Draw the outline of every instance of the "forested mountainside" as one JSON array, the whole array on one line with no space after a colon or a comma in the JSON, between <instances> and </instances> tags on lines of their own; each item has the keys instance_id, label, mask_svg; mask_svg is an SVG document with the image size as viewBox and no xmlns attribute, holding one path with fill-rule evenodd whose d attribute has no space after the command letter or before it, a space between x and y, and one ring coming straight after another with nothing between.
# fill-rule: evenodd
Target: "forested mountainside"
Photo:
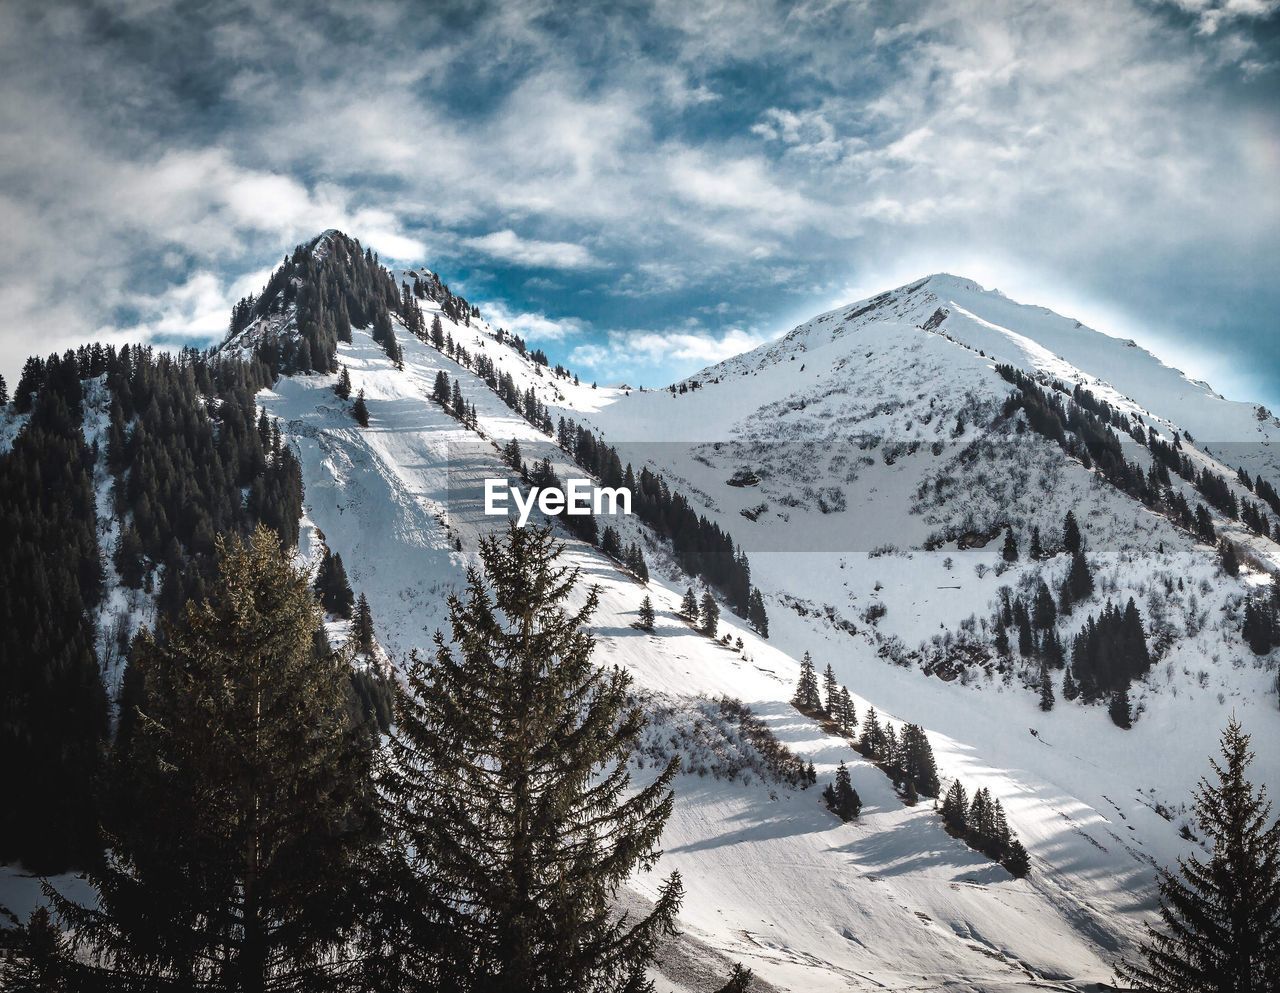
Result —
<instances>
[{"instance_id":1,"label":"forested mountainside","mask_svg":"<svg viewBox=\"0 0 1280 993\"><path fill-rule=\"evenodd\" d=\"M347 645L350 725L388 730L386 673L402 675L452 621L447 597L463 591L493 523L456 495L495 475L524 487L585 474L634 492L634 517L565 520L558 531L585 584L564 593L565 610L582 609L594 584L595 661L624 669L647 723L627 764L641 790L681 759L656 871L631 876L623 904L652 908L673 868L683 877L682 938L667 945L652 973L661 990L716 990L733 959L755 969L759 989L927 988L948 980L987 990L1102 982L1134 947L1154 906L1156 871L1206 844L1190 808L1192 788L1233 709L1258 741L1257 781L1276 783L1276 507L1271 415L1217 398L1136 348L950 277L933 277L819 317L768 345L657 392L590 385L500 327L426 269L388 271L357 241L330 231L288 255L261 293L235 306L225 344L209 353L90 349L30 362L2 419L5 534L6 643L4 744L32 758L0 833L4 857L40 872L80 866L94 854L97 819L114 801L111 768L130 729L133 657L161 658L146 630L210 590L215 536L271 528L311 579L326 615L314 638L317 658ZM37 901L36 882L18 868L6 874L0 901L20 911Z\"/></svg>"}]
</instances>

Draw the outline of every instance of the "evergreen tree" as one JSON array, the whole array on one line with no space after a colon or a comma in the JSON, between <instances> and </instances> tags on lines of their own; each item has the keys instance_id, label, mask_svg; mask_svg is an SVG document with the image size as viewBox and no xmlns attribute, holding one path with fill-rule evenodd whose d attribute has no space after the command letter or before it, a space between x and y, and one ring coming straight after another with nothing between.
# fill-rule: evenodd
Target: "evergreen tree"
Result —
<instances>
[{"instance_id":1,"label":"evergreen tree","mask_svg":"<svg viewBox=\"0 0 1280 993\"><path fill-rule=\"evenodd\" d=\"M719 607L709 590L703 593L701 600L701 623L700 630L709 637L716 637L719 623Z\"/></svg>"},{"instance_id":2,"label":"evergreen tree","mask_svg":"<svg viewBox=\"0 0 1280 993\"><path fill-rule=\"evenodd\" d=\"M341 368L338 380L335 386L335 393L341 400L347 400L350 396L352 386L348 368L344 363Z\"/></svg>"},{"instance_id":3,"label":"evergreen tree","mask_svg":"<svg viewBox=\"0 0 1280 993\"><path fill-rule=\"evenodd\" d=\"M1116 726L1123 729L1129 729L1132 725L1131 708L1127 687L1122 687L1112 695L1108 708L1108 713L1111 719Z\"/></svg>"},{"instance_id":4,"label":"evergreen tree","mask_svg":"<svg viewBox=\"0 0 1280 993\"><path fill-rule=\"evenodd\" d=\"M0 375L0 407L5 406L9 403L9 395L7 385L3 376L4 375Z\"/></svg>"},{"instance_id":5,"label":"evergreen tree","mask_svg":"<svg viewBox=\"0 0 1280 993\"><path fill-rule=\"evenodd\" d=\"M1079 696L1080 692L1079 687L1074 677L1072 666L1067 666L1064 673L1062 688L1062 694L1064 699L1068 701L1073 701Z\"/></svg>"},{"instance_id":6,"label":"evergreen tree","mask_svg":"<svg viewBox=\"0 0 1280 993\"><path fill-rule=\"evenodd\" d=\"M715 993L749 993L753 980L753 974L751 970L744 967L738 962L732 964L730 976L726 984L719 988Z\"/></svg>"},{"instance_id":7,"label":"evergreen tree","mask_svg":"<svg viewBox=\"0 0 1280 993\"><path fill-rule=\"evenodd\" d=\"M134 660L144 686L138 720L116 765L120 771L116 795L106 814L110 850L88 875L97 899L84 907L51 893L60 917L71 927L74 959L53 963L64 972L62 989L77 991L267 991L321 988L349 976L363 874L362 858L372 835L371 740L365 728L350 720L348 667L339 659L313 651L313 635L321 620L305 573L295 568L275 533L259 526L248 543L218 540L219 574L213 599L189 604L180 622L166 622L162 639L143 637Z\"/></svg>"},{"instance_id":8,"label":"evergreen tree","mask_svg":"<svg viewBox=\"0 0 1280 993\"><path fill-rule=\"evenodd\" d=\"M825 702L825 709L828 716L834 717L838 714L839 692L839 686L830 662L825 667L823 678L823 695Z\"/></svg>"},{"instance_id":9,"label":"evergreen tree","mask_svg":"<svg viewBox=\"0 0 1280 993\"><path fill-rule=\"evenodd\" d=\"M655 624L655 611L650 597L647 594L643 599L639 611L638 626L642 629L648 631L653 631Z\"/></svg>"},{"instance_id":10,"label":"evergreen tree","mask_svg":"<svg viewBox=\"0 0 1280 993\"><path fill-rule=\"evenodd\" d=\"M904 725L899 747L901 755L901 767L909 785L920 794L933 798L939 796L940 786L935 759L926 733L921 726L913 724Z\"/></svg>"},{"instance_id":11,"label":"evergreen tree","mask_svg":"<svg viewBox=\"0 0 1280 993\"><path fill-rule=\"evenodd\" d=\"M801 661L801 671L797 687L792 699L792 704L802 711L815 712L821 710L821 698L815 668L810 655L807 651Z\"/></svg>"},{"instance_id":12,"label":"evergreen tree","mask_svg":"<svg viewBox=\"0 0 1280 993\"><path fill-rule=\"evenodd\" d=\"M1002 557L1005 562L1014 562L1018 560L1019 555L1017 542L1015 538L1011 527L1006 529L1005 538L1002 550Z\"/></svg>"},{"instance_id":13,"label":"evergreen tree","mask_svg":"<svg viewBox=\"0 0 1280 993\"><path fill-rule=\"evenodd\" d=\"M1123 978L1141 988L1159 993L1237 993L1280 989L1280 822L1267 823L1272 813L1264 785L1255 789L1246 776L1253 757L1249 739L1233 716L1221 739L1222 763L1211 759L1215 782L1202 778L1195 798L1194 815L1201 834L1212 843L1212 854L1206 862L1195 855L1178 861L1180 872L1163 871L1160 883L1160 924L1149 928L1139 964L1125 963L1119 970Z\"/></svg>"},{"instance_id":14,"label":"evergreen tree","mask_svg":"<svg viewBox=\"0 0 1280 993\"><path fill-rule=\"evenodd\" d=\"M1234 543L1224 537L1219 544L1219 556L1222 569L1229 576L1238 576L1240 569L1239 560Z\"/></svg>"},{"instance_id":15,"label":"evergreen tree","mask_svg":"<svg viewBox=\"0 0 1280 993\"><path fill-rule=\"evenodd\" d=\"M1044 550L1042 546L1040 530L1038 526L1032 526L1028 556L1033 560L1039 560L1045 557Z\"/></svg>"},{"instance_id":16,"label":"evergreen tree","mask_svg":"<svg viewBox=\"0 0 1280 993\"><path fill-rule=\"evenodd\" d=\"M1088 599L1092 596L1094 589L1094 582L1091 569L1085 555L1079 551L1072 553L1072 559L1066 581L1066 587L1071 603L1077 603Z\"/></svg>"},{"instance_id":17,"label":"evergreen tree","mask_svg":"<svg viewBox=\"0 0 1280 993\"><path fill-rule=\"evenodd\" d=\"M365 595L361 593L357 601L350 631L350 636L356 651L361 654L371 656L374 650L375 639L373 621L370 606Z\"/></svg>"},{"instance_id":18,"label":"evergreen tree","mask_svg":"<svg viewBox=\"0 0 1280 993\"><path fill-rule=\"evenodd\" d=\"M358 424L362 427L368 427L370 418L369 412L365 401L363 388L358 393L352 409L353 415Z\"/></svg>"},{"instance_id":19,"label":"evergreen tree","mask_svg":"<svg viewBox=\"0 0 1280 993\"><path fill-rule=\"evenodd\" d=\"M648 785L631 794L628 762L645 723L642 710L630 701L630 679L622 669L598 667L591 657L596 643L587 629L599 601L595 589L575 614L561 607L579 581L579 571L559 564L562 549L549 528L511 526L503 536L486 536L479 549L486 576L471 572L465 597L450 597L451 643L439 634L430 664L413 655L397 704L397 730L380 790L392 839L385 871L391 896L374 930L386 944L373 959L393 988L545 993L556 991L652 990L645 976L659 939L672 932L682 893L678 873L661 885L656 906L639 918L615 913L615 895L632 873L653 867L662 830L672 808L675 759Z\"/></svg>"},{"instance_id":20,"label":"evergreen tree","mask_svg":"<svg viewBox=\"0 0 1280 993\"><path fill-rule=\"evenodd\" d=\"M1065 515L1063 527L1063 549L1073 556L1083 551L1083 543L1081 533L1073 511L1069 510Z\"/></svg>"},{"instance_id":21,"label":"evergreen tree","mask_svg":"<svg viewBox=\"0 0 1280 993\"><path fill-rule=\"evenodd\" d=\"M1052 711L1055 700L1052 679L1048 665L1043 665L1040 674L1040 709L1045 712Z\"/></svg>"},{"instance_id":22,"label":"evergreen tree","mask_svg":"<svg viewBox=\"0 0 1280 993\"><path fill-rule=\"evenodd\" d=\"M692 587L688 587L682 600L679 612L680 616L690 623L697 624L699 616L699 610L697 597Z\"/></svg>"},{"instance_id":23,"label":"evergreen tree","mask_svg":"<svg viewBox=\"0 0 1280 993\"><path fill-rule=\"evenodd\" d=\"M1018 839L1014 838L1009 841L1006 854L1000 863L1016 878L1025 878L1030 872L1030 860L1026 849Z\"/></svg>"},{"instance_id":24,"label":"evergreen tree","mask_svg":"<svg viewBox=\"0 0 1280 993\"><path fill-rule=\"evenodd\" d=\"M857 722L856 708L846 687L841 686L840 691L837 712L837 721L843 733L851 737L856 734Z\"/></svg>"},{"instance_id":25,"label":"evergreen tree","mask_svg":"<svg viewBox=\"0 0 1280 993\"><path fill-rule=\"evenodd\" d=\"M957 779L952 782L943 800L941 807L941 815L948 829L954 834L963 836L968 828L968 812L969 802L964 788L961 782Z\"/></svg>"},{"instance_id":26,"label":"evergreen tree","mask_svg":"<svg viewBox=\"0 0 1280 993\"><path fill-rule=\"evenodd\" d=\"M1006 626L1002 623L997 623L993 644L998 654L1002 657L1007 658L1011 653L1011 646Z\"/></svg>"},{"instance_id":27,"label":"evergreen tree","mask_svg":"<svg viewBox=\"0 0 1280 993\"><path fill-rule=\"evenodd\" d=\"M749 598L748 615L749 622L753 625L762 638L767 639L769 630L768 620L762 596L757 588L752 588Z\"/></svg>"},{"instance_id":28,"label":"evergreen tree","mask_svg":"<svg viewBox=\"0 0 1280 993\"><path fill-rule=\"evenodd\" d=\"M351 618L354 599L340 554L333 554L325 547L315 580L314 587L323 608L328 614L347 619Z\"/></svg>"},{"instance_id":29,"label":"evergreen tree","mask_svg":"<svg viewBox=\"0 0 1280 993\"><path fill-rule=\"evenodd\" d=\"M874 707L869 707L862 725L862 734L860 742L862 753L870 757L877 758L884 755L886 740L884 730L879 721L878 715Z\"/></svg>"},{"instance_id":30,"label":"evergreen tree","mask_svg":"<svg viewBox=\"0 0 1280 993\"><path fill-rule=\"evenodd\" d=\"M834 782L824 790L823 799L830 810L846 822L855 818L860 814L861 802L857 793L853 788L848 770L843 761L838 766Z\"/></svg>"}]
</instances>

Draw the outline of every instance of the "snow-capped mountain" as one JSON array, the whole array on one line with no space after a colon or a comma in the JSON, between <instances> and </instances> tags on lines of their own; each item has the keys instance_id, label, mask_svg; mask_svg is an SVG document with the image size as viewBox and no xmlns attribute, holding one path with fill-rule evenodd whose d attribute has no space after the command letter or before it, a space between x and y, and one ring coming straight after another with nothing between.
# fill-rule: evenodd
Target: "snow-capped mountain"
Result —
<instances>
[{"instance_id":1,"label":"snow-capped mountain","mask_svg":"<svg viewBox=\"0 0 1280 993\"><path fill-rule=\"evenodd\" d=\"M1280 485L1280 423L1259 407L1226 401L1141 348L949 275L935 275L819 316L769 343L658 392L592 387L554 369L422 268L392 272L393 295L408 294L422 317L393 316L390 336L349 316L351 341L337 341L336 358L369 411L365 428L334 390L340 372L295 371L256 397L300 460L305 496L299 555L317 562L323 547L342 553L352 585L368 597L388 657L428 648L492 521L458 498L486 477L508 475L500 450L515 438L528 465L545 457L560 477L584 472L544 427L570 421L617 449L622 464L655 472L744 550L769 614L768 637L726 608L720 614L727 642L705 637L677 615L691 578L671 543L634 517L611 522L649 561L648 583L594 546L568 538L568 556L600 590L596 660L626 667L653 717L647 748L686 757L658 869L634 880L628 899L643 903L672 867L684 877L683 935L663 952L658 989L709 990L730 959L752 967L764 990L1087 988L1110 980L1116 959L1130 952L1155 904L1155 871L1200 844L1186 828L1188 799L1229 714L1235 711L1257 742L1259 780L1280 784L1275 655L1253 653L1241 635L1243 603L1280 567L1278 544L1211 506L1214 535L1232 541L1244 562L1237 576L1223 573L1218 550L1155 501L1146 503L1106 476L1099 460L1037 431L1027 410L1009 403L1019 371L1063 405L1078 387L1105 405L1126 460L1150 472L1159 438L1196 470L1220 477L1238 503L1266 504L1235 472ZM790 702L806 651L850 690L858 712L924 727L943 777L996 796L1031 857L1032 873L1021 880L947 832L931 799L910 806L878 765ZM1122 731L1099 703L1064 699L1065 671L995 645L1001 604L1061 588L1073 563L1058 537L1069 510L1080 524L1095 589L1052 623L1065 645L1112 601L1140 610L1153 664L1128 690L1134 726ZM306 339L302 325L328 308L279 283L222 347L238 354ZM720 697L742 700L789 751L815 765L819 786L801 789L770 773L740 726L715 717ZM818 793L843 761L863 802L861 817L844 824L825 810ZM475 414L460 419L434 399L443 372ZM305 249L322 270L337 234L327 232ZM1176 472L1167 484L1194 507L1206 498ZM658 613L651 633L634 626L646 595ZM101 436L105 397L84 414ZM518 409L491 386L495 380L524 398ZM1056 706L1042 710L1042 678L1048 678ZM1010 562L999 540L1009 532L1019 548Z\"/></svg>"}]
</instances>

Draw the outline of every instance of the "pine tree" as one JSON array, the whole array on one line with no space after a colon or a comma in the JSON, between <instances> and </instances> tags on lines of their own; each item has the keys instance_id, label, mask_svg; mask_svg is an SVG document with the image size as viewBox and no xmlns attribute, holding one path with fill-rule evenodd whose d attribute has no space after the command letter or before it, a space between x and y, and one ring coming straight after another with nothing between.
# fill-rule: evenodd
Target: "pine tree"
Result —
<instances>
[{"instance_id":1,"label":"pine tree","mask_svg":"<svg viewBox=\"0 0 1280 993\"><path fill-rule=\"evenodd\" d=\"M680 616L691 624L697 624L699 617L698 601L695 593L692 587L688 587L682 600L679 612Z\"/></svg>"},{"instance_id":2,"label":"pine tree","mask_svg":"<svg viewBox=\"0 0 1280 993\"><path fill-rule=\"evenodd\" d=\"M1052 679L1048 665L1042 665L1040 676L1040 709L1046 713L1053 709L1055 698Z\"/></svg>"},{"instance_id":3,"label":"pine tree","mask_svg":"<svg viewBox=\"0 0 1280 993\"><path fill-rule=\"evenodd\" d=\"M643 599L639 609L639 614L638 625L642 630L653 631L655 624L655 611L650 597L647 594Z\"/></svg>"},{"instance_id":4,"label":"pine tree","mask_svg":"<svg viewBox=\"0 0 1280 993\"><path fill-rule=\"evenodd\" d=\"M762 638L767 639L769 630L767 615L762 596L758 588L752 588L749 598L748 615L749 622L753 625Z\"/></svg>"},{"instance_id":5,"label":"pine tree","mask_svg":"<svg viewBox=\"0 0 1280 993\"><path fill-rule=\"evenodd\" d=\"M1239 560L1234 543L1224 537L1219 544L1219 556L1222 569L1229 576L1238 576L1240 569Z\"/></svg>"},{"instance_id":6,"label":"pine tree","mask_svg":"<svg viewBox=\"0 0 1280 993\"><path fill-rule=\"evenodd\" d=\"M1079 696L1080 692L1079 686L1074 677L1072 666L1067 666L1063 676L1062 692L1063 698L1068 701L1073 701Z\"/></svg>"},{"instance_id":7,"label":"pine tree","mask_svg":"<svg viewBox=\"0 0 1280 993\"><path fill-rule=\"evenodd\" d=\"M838 766L834 782L824 790L823 799L830 810L846 822L855 818L860 814L861 806L860 798L852 785L850 775L843 760Z\"/></svg>"},{"instance_id":8,"label":"pine tree","mask_svg":"<svg viewBox=\"0 0 1280 993\"><path fill-rule=\"evenodd\" d=\"M821 710L821 700L816 672L810 654L806 652L801 661L801 671L797 687L792 699L792 704L802 711L815 712Z\"/></svg>"},{"instance_id":9,"label":"pine tree","mask_svg":"<svg viewBox=\"0 0 1280 993\"><path fill-rule=\"evenodd\" d=\"M305 573L294 567L275 533L259 526L248 543L218 540L219 574L212 600L189 604L181 621L166 624L163 639L143 638L134 659L145 689L127 753L117 756L118 784L106 817L111 849L89 873L97 899L85 907L54 895L55 908L73 933L77 961L55 963L68 971L64 990L252 991L316 989L351 973L349 949L359 923L362 859L371 839L371 741L368 730L350 719L348 666L312 648L320 616Z\"/></svg>"},{"instance_id":10,"label":"pine tree","mask_svg":"<svg viewBox=\"0 0 1280 993\"><path fill-rule=\"evenodd\" d=\"M350 631L350 636L356 651L361 654L371 656L374 650L375 638L372 615L369 603L365 595L361 593L357 601Z\"/></svg>"},{"instance_id":11,"label":"pine tree","mask_svg":"<svg viewBox=\"0 0 1280 993\"><path fill-rule=\"evenodd\" d=\"M1129 729L1132 725L1131 707L1127 687L1122 687L1112 695L1108 708L1108 714L1115 725L1122 729Z\"/></svg>"},{"instance_id":12,"label":"pine tree","mask_svg":"<svg viewBox=\"0 0 1280 993\"><path fill-rule=\"evenodd\" d=\"M1033 560L1039 560L1045 557L1044 550L1042 546L1040 530L1038 526L1032 526L1028 556Z\"/></svg>"},{"instance_id":13,"label":"pine tree","mask_svg":"<svg viewBox=\"0 0 1280 993\"><path fill-rule=\"evenodd\" d=\"M1069 593L1070 603L1078 603L1088 599L1092 596L1094 589L1094 582L1091 569L1083 552L1077 551L1073 553L1066 581L1066 589Z\"/></svg>"},{"instance_id":14,"label":"pine tree","mask_svg":"<svg viewBox=\"0 0 1280 993\"><path fill-rule=\"evenodd\" d=\"M432 394L432 399L443 407L447 407L449 403L451 395L449 377L445 371L439 370L434 378Z\"/></svg>"},{"instance_id":15,"label":"pine tree","mask_svg":"<svg viewBox=\"0 0 1280 993\"><path fill-rule=\"evenodd\" d=\"M629 698L630 678L622 669L598 667L592 659L595 641L587 629L599 601L594 589L574 614L560 607L580 581L580 571L558 564L563 548L546 528L511 526L503 536L483 538L480 552L486 574L470 573L465 597L450 597L451 642L439 634L430 664L413 655L397 704L397 729L380 789L391 837L386 875L393 894L375 931L387 942L376 957L379 969L413 989L539 991L652 989L644 978L659 939L672 932L682 893L678 873L665 880L655 906L640 918L615 914L615 895L635 870L650 870L656 861L658 840L672 808L675 759L649 784L632 793L628 762L646 720Z\"/></svg>"},{"instance_id":16,"label":"pine tree","mask_svg":"<svg viewBox=\"0 0 1280 993\"><path fill-rule=\"evenodd\" d=\"M856 709L848 689L842 686L840 690L837 720L843 733L851 737L856 734L857 724L857 716Z\"/></svg>"},{"instance_id":17,"label":"pine tree","mask_svg":"<svg viewBox=\"0 0 1280 993\"><path fill-rule=\"evenodd\" d=\"M832 667L829 662L825 668L823 676L823 694L825 701L825 708L827 715L834 718L837 714L839 698L839 686Z\"/></svg>"},{"instance_id":18,"label":"pine tree","mask_svg":"<svg viewBox=\"0 0 1280 993\"><path fill-rule=\"evenodd\" d=\"M700 630L709 637L716 638L719 621L719 607L709 590L703 593L701 600L701 621Z\"/></svg>"},{"instance_id":19,"label":"pine tree","mask_svg":"<svg viewBox=\"0 0 1280 993\"><path fill-rule=\"evenodd\" d=\"M935 759L926 733L920 725L906 724L903 729L900 744L902 768L909 784L921 794L930 797L937 797L940 791L940 786Z\"/></svg>"},{"instance_id":20,"label":"pine tree","mask_svg":"<svg viewBox=\"0 0 1280 993\"><path fill-rule=\"evenodd\" d=\"M882 757L885 749L885 732L879 721L878 715L874 707L869 707L862 725L862 735L860 741L862 753L870 757Z\"/></svg>"},{"instance_id":21,"label":"pine tree","mask_svg":"<svg viewBox=\"0 0 1280 993\"><path fill-rule=\"evenodd\" d=\"M1014 562L1018 560L1019 555L1017 542L1015 538L1011 527L1006 529L1004 544L1002 548L1002 557L1005 562Z\"/></svg>"},{"instance_id":22,"label":"pine tree","mask_svg":"<svg viewBox=\"0 0 1280 993\"><path fill-rule=\"evenodd\" d=\"M1010 656L1011 652L1011 646L1006 626L1002 623L997 624L993 644L998 654L1002 657L1006 658Z\"/></svg>"},{"instance_id":23,"label":"pine tree","mask_svg":"<svg viewBox=\"0 0 1280 993\"><path fill-rule=\"evenodd\" d=\"M714 993L749 993L754 978L751 970L744 967L736 962L732 964L729 980Z\"/></svg>"},{"instance_id":24,"label":"pine tree","mask_svg":"<svg viewBox=\"0 0 1280 993\"><path fill-rule=\"evenodd\" d=\"M352 412L355 419L361 427L368 427L370 418L369 412L365 401L363 388L358 393L353 405Z\"/></svg>"},{"instance_id":25,"label":"pine tree","mask_svg":"<svg viewBox=\"0 0 1280 993\"><path fill-rule=\"evenodd\" d=\"M350 397L352 384L347 366L344 364L341 368L340 374L337 382L335 386L335 393L341 400L346 400Z\"/></svg>"},{"instance_id":26,"label":"pine tree","mask_svg":"<svg viewBox=\"0 0 1280 993\"><path fill-rule=\"evenodd\" d=\"M1009 841L1007 851L1000 863L1016 878L1025 878L1030 872L1030 860L1026 849L1018 839L1014 838Z\"/></svg>"},{"instance_id":27,"label":"pine tree","mask_svg":"<svg viewBox=\"0 0 1280 993\"><path fill-rule=\"evenodd\" d=\"M1163 993L1210 993L1280 989L1280 822L1267 823L1272 813L1264 785L1255 789L1246 776L1253 758L1249 738L1233 716L1221 739L1222 763L1210 760L1216 783L1202 777L1195 799L1194 814L1201 833L1214 847L1207 862L1193 856L1178 861L1180 872L1163 871L1160 883L1160 925L1148 928L1148 936L1140 950L1141 964L1123 963L1120 975L1142 989Z\"/></svg>"},{"instance_id":28,"label":"pine tree","mask_svg":"<svg viewBox=\"0 0 1280 993\"><path fill-rule=\"evenodd\" d=\"M1065 516L1063 527L1063 549L1070 554L1075 555L1083 551L1083 543L1081 533L1073 511L1069 510Z\"/></svg>"},{"instance_id":29,"label":"pine tree","mask_svg":"<svg viewBox=\"0 0 1280 993\"><path fill-rule=\"evenodd\" d=\"M947 827L953 834L964 835L968 829L968 812L969 802L964 788L961 782L957 779L952 782L943 800L941 807L941 815Z\"/></svg>"},{"instance_id":30,"label":"pine tree","mask_svg":"<svg viewBox=\"0 0 1280 993\"><path fill-rule=\"evenodd\" d=\"M333 554L325 547L314 583L314 588L323 608L328 614L347 619L351 618L354 599L340 554Z\"/></svg>"},{"instance_id":31,"label":"pine tree","mask_svg":"<svg viewBox=\"0 0 1280 993\"><path fill-rule=\"evenodd\" d=\"M3 375L0 375L0 407L5 406L9 403L9 395L7 385Z\"/></svg>"}]
</instances>

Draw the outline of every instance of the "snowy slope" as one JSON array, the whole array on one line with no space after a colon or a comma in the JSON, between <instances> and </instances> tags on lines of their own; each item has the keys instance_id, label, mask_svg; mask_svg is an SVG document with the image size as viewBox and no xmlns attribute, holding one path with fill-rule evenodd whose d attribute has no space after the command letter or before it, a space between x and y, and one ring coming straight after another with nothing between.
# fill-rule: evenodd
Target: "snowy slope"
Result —
<instances>
[{"instance_id":1,"label":"snowy slope","mask_svg":"<svg viewBox=\"0 0 1280 993\"><path fill-rule=\"evenodd\" d=\"M677 696L731 694L746 700L796 752L814 760L824 781L844 759L867 806L859 823L842 827L820 807L815 792L683 776L659 871L635 881L643 895L669 866L680 867L689 893L682 919L695 944L745 961L779 989L920 988L949 979L962 988L1011 988L1052 980L1103 982L1151 908L1154 868L1187 851L1189 844L1154 808L1159 801L1176 813L1217 734L1216 690L1265 698L1265 673L1223 665L1208 684L1145 716L1126 737L1096 708L1062 707L1044 716L1029 693L991 677L947 684L881 658L884 640L911 638L984 611L1000 585L993 548L946 556L918 550L932 527L909 507L924 470L905 459L898 478L877 476L862 513L822 515L811 508L787 507L791 520L838 519L847 526L833 552L789 550L790 535L751 551L754 577L769 593L774 635L768 643L724 615L746 646L741 654L708 641L673 616L685 584L653 540L646 546L655 576L647 590L592 549L570 543L587 579L602 586L599 659L628 667L642 690ZM568 460L467 371L402 331L405 370L396 370L366 334L339 352L371 409L370 429L360 430L331 392L333 376L292 376L261 397L303 455L309 521L346 560L354 586L371 597L380 637L396 655L425 645L444 617L443 595L459 586L487 521L456 512L447 498L460 477L506 474L489 443L519 438L528 459L552 453L564 473ZM834 388L824 371L846 372L844 425L867 431L903 410L874 391L942 396L949 444L956 409L978 412L1002 384L979 353L905 323L897 331L866 328L857 346L820 363L776 355L762 367L736 369L732 404L711 385L687 395L594 390L548 377L477 323L447 329L470 349L484 351L561 411L597 424L614 443L637 437L637 462L651 460L736 532L755 526L736 512L760 492L724 486L725 466L676 456L685 446L648 446L650 438L669 439L673 405L710 440L742 439L758 409ZM798 656L806 649L833 663L863 712L868 705L928 728L943 773L1000 796L1036 864L1030 880L1018 881L945 834L929 805L904 808L880 772L789 707ZM1058 467L1075 499L1095 501L1085 526L1096 547L1120 527L1151 545L1178 540L1155 519L1130 524L1138 512L1077 469ZM465 396L479 408L479 436L466 431L427 399L438 369L459 380ZM888 606L880 639L836 625L824 609L845 586L848 616L876 598ZM646 591L659 609L659 628L649 636L630 627ZM1161 739L1207 704L1214 711L1172 751ZM1210 559L1205 551L1180 547L1167 567L1187 576ZM758 424L783 459L795 461L790 441ZM868 556L871 541L896 543L903 551ZM948 585L946 610L928 594ZM846 374L857 354L866 379Z\"/></svg>"},{"instance_id":2,"label":"snowy slope","mask_svg":"<svg viewBox=\"0 0 1280 993\"><path fill-rule=\"evenodd\" d=\"M620 522L623 541L641 543L653 577L645 587L596 550L567 539L569 557L600 590L597 660L626 667L644 698L687 709L724 694L744 700L793 752L816 763L820 783L807 791L756 778L682 774L657 869L634 879L628 901L643 902L673 867L685 877L684 937L662 954L659 990L713 990L730 960L744 961L771 990L1076 989L1107 982L1153 910L1155 869L1194 849L1180 834L1190 790L1232 709L1256 737L1259 780L1280 784L1274 659L1255 659L1238 640L1239 598L1264 575L1220 576L1212 553L1039 438L994 436L988 427L1011 388L992 368L997 360L1083 384L1165 434L1177 429L1210 440L1192 455L1211 467L1224 441L1245 442L1249 469L1280 481L1272 462L1280 428L1165 367L1143 350L943 275L820 316L769 345L705 370L685 393L597 389L555 376L504 342L483 319L443 325L472 355L483 354L560 414L592 426L638 468L649 463L745 547L771 616L768 642L723 609L721 630L743 639L741 651L708 640L675 615L688 583L666 546L634 521ZM492 521L458 498L488 476L507 476L496 448L516 437L527 461L549 456L561 476L576 475L563 451L504 404L481 379L396 325L405 365L398 370L362 329L338 353L370 410L370 427L359 428L329 375L288 376L258 397L301 458L306 495L300 556L315 561L321 541L342 555L353 587L371 600L378 638L393 660L427 648ZM1061 703L1046 715L1023 682L1031 673L978 665L938 670L967 644L990 639L986 621L1000 590L1062 577L1065 557L1004 567L995 544L961 551L955 536L1001 524L1053 532L1067 509L1075 509L1098 567L1099 597L1137 598L1150 627L1168 636L1159 664L1133 695L1140 717L1130 732L1113 727L1102 708ZM1032 876L1020 881L946 834L929 801L907 808L877 768L788 704L805 650L849 687L858 709L925 726L944 778L992 790L1033 858ZM843 825L823 809L818 794L844 760L865 805L858 821ZM478 431L467 430L429 399L442 369L478 409ZM224 346L249 349L256 334L289 332L288 308ZM659 613L653 634L632 627L645 594ZM1235 532L1263 562L1280 563L1280 548ZM21 911L35 890L21 879L3 895ZM146 617L146 603L118 603L131 627ZM742 469L756 474L747 486L728 483ZM424 269L395 273L408 283Z\"/></svg>"}]
</instances>

